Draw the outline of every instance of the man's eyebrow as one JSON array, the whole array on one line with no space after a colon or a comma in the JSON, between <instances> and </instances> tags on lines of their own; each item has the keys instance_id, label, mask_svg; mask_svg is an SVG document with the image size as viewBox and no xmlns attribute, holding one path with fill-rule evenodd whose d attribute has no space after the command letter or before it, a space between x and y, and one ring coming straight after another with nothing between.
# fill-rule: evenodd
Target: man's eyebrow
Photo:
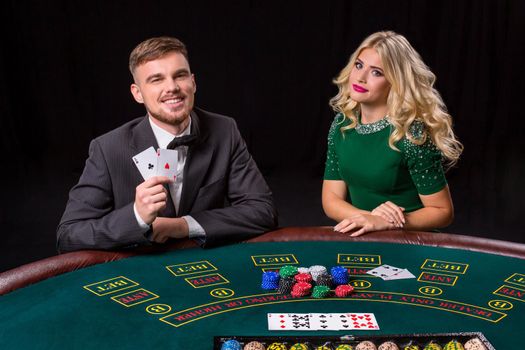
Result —
<instances>
[{"instance_id":1,"label":"man's eyebrow","mask_svg":"<svg viewBox=\"0 0 525 350\"><path fill-rule=\"evenodd\" d=\"M159 73L151 75L146 78L146 82L151 82L153 80L157 78L161 78L162 76L162 74Z\"/></svg>"}]
</instances>

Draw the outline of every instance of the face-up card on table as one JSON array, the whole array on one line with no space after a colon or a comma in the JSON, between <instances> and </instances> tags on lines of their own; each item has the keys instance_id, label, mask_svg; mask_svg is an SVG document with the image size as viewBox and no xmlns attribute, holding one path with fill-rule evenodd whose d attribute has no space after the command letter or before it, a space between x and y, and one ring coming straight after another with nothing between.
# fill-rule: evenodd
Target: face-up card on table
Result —
<instances>
[{"instance_id":1,"label":"face-up card on table","mask_svg":"<svg viewBox=\"0 0 525 350\"><path fill-rule=\"evenodd\" d=\"M299 314L281 313L283 314L273 313L267 314L269 330L295 330L300 331L311 330L311 331L320 330L380 330L377 321L373 313L321 313Z\"/></svg>"},{"instance_id":2,"label":"face-up card on table","mask_svg":"<svg viewBox=\"0 0 525 350\"><path fill-rule=\"evenodd\" d=\"M349 313L345 314L348 318L347 319L350 324L351 329L356 330L379 330L379 326L375 317L374 313Z\"/></svg>"},{"instance_id":3,"label":"face-up card on table","mask_svg":"<svg viewBox=\"0 0 525 350\"><path fill-rule=\"evenodd\" d=\"M268 325L268 330L311 330L309 318L308 314L295 314L281 313L283 314L275 313L267 313Z\"/></svg>"},{"instance_id":4,"label":"face-up card on table","mask_svg":"<svg viewBox=\"0 0 525 350\"><path fill-rule=\"evenodd\" d=\"M157 163L157 169L156 176L165 176L173 180L175 180L177 174L178 158L178 151L169 149L158 149L157 154L158 154Z\"/></svg>"},{"instance_id":5,"label":"face-up card on table","mask_svg":"<svg viewBox=\"0 0 525 350\"><path fill-rule=\"evenodd\" d=\"M156 175L157 161L157 154L152 146L134 156L132 159L145 181L146 180Z\"/></svg>"},{"instance_id":6,"label":"face-up card on table","mask_svg":"<svg viewBox=\"0 0 525 350\"><path fill-rule=\"evenodd\" d=\"M384 264L386 265L383 265L368 271L365 273L370 274L385 279L385 278L395 274L403 270L403 269L395 267L388 265Z\"/></svg>"},{"instance_id":7,"label":"face-up card on table","mask_svg":"<svg viewBox=\"0 0 525 350\"><path fill-rule=\"evenodd\" d=\"M415 277L409 270L405 269L404 269L399 272L395 274L384 278L384 280L391 280L406 279L415 278Z\"/></svg>"}]
</instances>

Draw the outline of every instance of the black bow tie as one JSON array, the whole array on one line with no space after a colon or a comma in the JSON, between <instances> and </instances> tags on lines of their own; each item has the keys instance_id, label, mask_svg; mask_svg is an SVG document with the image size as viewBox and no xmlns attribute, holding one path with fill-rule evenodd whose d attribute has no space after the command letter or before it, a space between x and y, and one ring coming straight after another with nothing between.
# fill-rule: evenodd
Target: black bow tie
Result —
<instances>
[{"instance_id":1,"label":"black bow tie","mask_svg":"<svg viewBox=\"0 0 525 350\"><path fill-rule=\"evenodd\" d=\"M193 134L189 134L191 135L186 135L178 137L176 137L167 145L167 149L175 149L180 146L191 146L197 139L197 135Z\"/></svg>"}]
</instances>

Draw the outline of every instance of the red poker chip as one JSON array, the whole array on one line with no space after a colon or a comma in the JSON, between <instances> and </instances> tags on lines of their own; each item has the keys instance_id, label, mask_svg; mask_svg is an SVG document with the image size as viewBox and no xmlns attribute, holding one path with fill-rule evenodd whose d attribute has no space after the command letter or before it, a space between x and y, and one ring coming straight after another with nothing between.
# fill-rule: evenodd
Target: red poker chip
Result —
<instances>
[{"instance_id":1,"label":"red poker chip","mask_svg":"<svg viewBox=\"0 0 525 350\"><path fill-rule=\"evenodd\" d=\"M300 273L296 275L295 276L295 280L298 282L305 282L309 283L312 282L313 278L312 278L311 274L307 273Z\"/></svg>"},{"instance_id":2,"label":"red poker chip","mask_svg":"<svg viewBox=\"0 0 525 350\"><path fill-rule=\"evenodd\" d=\"M309 295L312 288L312 284L305 282L298 282L293 286L291 294L294 297L299 297Z\"/></svg>"},{"instance_id":3,"label":"red poker chip","mask_svg":"<svg viewBox=\"0 0 525 350\"><path fill-rule=\"evenodd\" d=\"M336 287L335 292L336 296L339 297L345 297L351 294L354 289L355 288L349 285L340 285Z\"/></svg>"}]
</instances>

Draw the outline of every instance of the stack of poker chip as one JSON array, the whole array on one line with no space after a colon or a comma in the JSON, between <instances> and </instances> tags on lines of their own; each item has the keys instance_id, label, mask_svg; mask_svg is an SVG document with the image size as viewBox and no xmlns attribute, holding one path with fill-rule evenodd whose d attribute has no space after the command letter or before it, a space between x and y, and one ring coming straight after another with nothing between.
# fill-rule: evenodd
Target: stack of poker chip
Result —
<instances>
[{"instance_id":1,"label":"stack of poker chip","mask_svg":"<svg viewBox=\"0 0 525 350\"><path fill-rule=\"evenodd\" d=\"M224 342L221 347L221 350L242 350L242 348L240 344L237 340L232 339Z\"/></svg>"},{"instance_id":2,"label":"stack of poker chip","mask_svg":"<svg viewBox=\"0 0 525 350\"><path fill-rule=\"evenodd\" d=\"M339 297L346 297L353 291L353 287L348 285L349 279L347 268L340 266L336 266L330 269L330 274L327 273L326 267L317 265L312 266L308 268L287 265L280 268L278 273L273 271L263 273L262 288L266 290L276 290L282 294L290 294L294 297L302 297L312 295L313 298L324 298L328 297L335 292L335 295ZM341 287L334 290L331 288L339 286Z\"/></svg>"},{"instance_id":3,"label":"stack of poker chip","mask_svg":"<svg viewBox=\"0 0 525 350\"><path fill-rule=\"evenodd\" d=\"M264 272L262 276L262 281L261 288L265 290L274 290L278 288L279 286L279 275L277 272L271 271L267 271L269 272Z\"/></svg>"},{"instance_id":4,"label":"stack of poker chip","mask_svg":"<svg viewBox=\"0 0 525 350\"><path fill-rule=\"evenodd\" d=\"M284 294L290 294L294 285L296 282L294 278L290 276L288 277L284 277L279 280L279 284L277 289L279 293Z\"/></svg>"},{"instance_id":5,"label":"stack of poker chip","mask_svg":"<svg viewBox=\"0 0 525 350\"><path fill-rule=\"evenodd\" d=\"M324 298L328 296L329 296L330 292L331 292L330 287L326 286L320 286L318 285L313 288L312 295L313 298Z\"/></svg>"},{"instance_id":6,"label":"stack of poker chip","mask_svg":"<svg viewBox=\"0 0 525 350\"><path fill-rule=\"evenodd\" d=\"M332 280L335 285L344 285L348 283L349 279L348 272L346 268L342 266L336 266L331 268L331 274Z\"/></svg>"},{"instance_id":7,"label":"stack of poker chip","mask_svg":"<svg viewBox=\"0 0 525 350\"><path fill-rule=\"evenodd\" d=\"M351 294L354 289L352 286L348 285L340 285L336 287L335 292L336 296L339 297L346 297Z\"/></svg>"},{"instance_id":8,"label":"stack of poker chip","mask_svg":"<svg viewBox=\"0 0 525 350\"><path fill-rule=\"evenodd\" d=\"M265 346L261 343L257 341L252 341L250 342L244 346L243 350L265 350Z\"/></svg>"},{"instance_id":9,"label":"stack of poker chip","mask_svg":"<svg viewBox=\"0 0 525 350\"><path fill-rule=\"evenodd\" d=\"M315 266L311 266L308 270L312 277L315 282L317 282L319 276L328 274L327 273L327 271L326 267L318 265L313 265Z\"/></svg>"},{"instance_id":10,"label":"stack of poker chip","mask_svg":"<svg viewBox=\"0 0 525 350\"><path fill-rule=\"evenodd\" d=\"M298 283L294 284L292 289L291 294L294 297L302 297L310 295L312 289L312 285L310 283L304 282L296 282Z\"/></svg>"}]
</instances>

